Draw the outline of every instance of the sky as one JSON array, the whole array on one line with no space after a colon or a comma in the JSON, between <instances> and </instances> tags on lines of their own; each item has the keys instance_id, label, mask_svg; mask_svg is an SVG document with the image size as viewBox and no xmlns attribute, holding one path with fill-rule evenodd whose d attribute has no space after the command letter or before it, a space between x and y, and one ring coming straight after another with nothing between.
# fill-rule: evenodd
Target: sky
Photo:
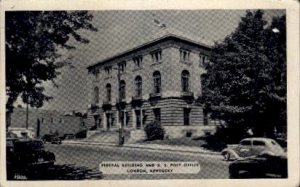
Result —
<instances>
[{"instance_id":1,"label":"sky","mask_svg":"<svg viewBox=\"0 0 300 187\"><path fill-rule=\"evenodd\" d=\"M63 54L65 58L69 58L74 68L67 66L61 69L61 75L55 81L59 88L54 87L52 83L45 83L46 93L54 98L51 101L44 104L43 109L65 111L73 111L71 110L86 112L90 101L90 93L92 89L91 82L88 78L87 66L101 61L116 54L127 50L141 44L156 33L162 29L153 21L155 19L166 25L166 29L173 29L203 40L214 42L221 41L236 29L240 20L241 16L245 15L245 10L167 10L145 11L119 11L91 11L94 17L92 22L95 27L98 28L98 32L86 31L81 31L82 36L90 40L88 44L75 43L70 41L77 48L75 50L67 51ZM274 16L282 15L285 12L282 10L265 10L265 16L268 21Z\"/></svg>"}]
</instances>

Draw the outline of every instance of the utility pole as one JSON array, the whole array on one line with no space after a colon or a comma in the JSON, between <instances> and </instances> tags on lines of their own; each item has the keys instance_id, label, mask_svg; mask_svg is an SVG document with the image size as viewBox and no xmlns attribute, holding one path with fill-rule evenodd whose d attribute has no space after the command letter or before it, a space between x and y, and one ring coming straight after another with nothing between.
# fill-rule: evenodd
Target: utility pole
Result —
<instances>
[{"instance_id":1,"label":"utility pole","mask_svg":"<svg viewBox=\"0 0 300 187\"><path fill-rule=\"evenodd\" d=\"M27 130L29 125L28 122L28 112L29 114L28 107L28 103L26 103L26 128Z\"/></svg>"},{"instance_id":2,"label":"utility pole","mask_svg":"<svg viewBox=\"0 0 300 187\"><path fill-rule=\"evenodd\" d=\"M120 124L119 131L119 144L121 147L124 143L124 136L123 134L124 128L122 124L123 123L120 123L119 118L121 110L120 109L119 107L119 116L117 116L118 118L118 120ZM118 66L117 70L118 70L117 74L118 90L118 101L120 104L121 100L121 95L120 93L121 89L120 85L121 79L120 70L120 66Z\"/></svg>"}]
</instances>

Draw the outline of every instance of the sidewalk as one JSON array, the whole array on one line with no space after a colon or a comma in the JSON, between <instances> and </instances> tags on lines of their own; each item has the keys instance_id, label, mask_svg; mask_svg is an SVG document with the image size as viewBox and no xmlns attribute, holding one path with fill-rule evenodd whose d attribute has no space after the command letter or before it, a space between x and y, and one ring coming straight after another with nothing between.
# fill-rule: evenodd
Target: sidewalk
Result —
<instances>
[{"instance_id":1,"label":"sidewalk","mask_svg":"<svg viewBox=\"0 0 300 187\"><path fill-rule=\"evenodd\" d=\"M157 150L166 151L180 152L180 153L184 152L185 153L194 153L205 154L215 156L221 156L220 152L217 152L206 150L200 147L190 146L182 146L168 145L156 144L130 143L128 144L124 144L122 147L130 148L143 149ZM114 143L103 143L94 141L78 140L66 140L61 143L66 144L72 144L91 145L108 146L113 147L118 147L120 146Z\"/></svg>"}]
</instances>

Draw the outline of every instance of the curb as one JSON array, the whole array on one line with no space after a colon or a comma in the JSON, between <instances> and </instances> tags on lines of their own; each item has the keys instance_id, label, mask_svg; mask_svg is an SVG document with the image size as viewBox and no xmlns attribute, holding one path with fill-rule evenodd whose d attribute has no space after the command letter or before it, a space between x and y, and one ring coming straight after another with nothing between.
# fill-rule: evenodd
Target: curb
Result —
<instances>
[{"instance_id":1,"label":"curb","mask_svg":"<svg viewBox=\"0 0 300 187\"><path fill-rule=\"evenodd\" d=\"M87 145L85 144L94 145L102 146L113 147L119 147L130 148L152 150L163 151L167 151L183 153L203 154L207 155L216 156L221 156L221 154L217 152L213 152L199 151L181 150L176 150L168 148L157 148L149 147L135 146L131 144L127 145L125 144L122 146L120 146L114 143L101 143L93 141L64 141L61 143L66 144L74 144Z\"/></svg>"}]
</instances>

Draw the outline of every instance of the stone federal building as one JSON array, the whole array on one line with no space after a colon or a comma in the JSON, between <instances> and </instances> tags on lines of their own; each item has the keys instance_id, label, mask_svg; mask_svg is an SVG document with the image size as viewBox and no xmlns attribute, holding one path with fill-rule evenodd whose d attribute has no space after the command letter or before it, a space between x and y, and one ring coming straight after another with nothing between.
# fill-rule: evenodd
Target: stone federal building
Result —
<instances>
[{"instance_id":1,"label":"stone federal building","mask_svg":"<svg viewBox=\"0 0 300 187\"><path fill-rule=\"evenodd\" d=\"M109 131L120 128L121 124L126 129L135 132L143 131L143 127L148 123L155 121L159 122L164 128L168 137L173 138L185 136L198 136L210 131L214 130L214 126L204 112L199 99L201 95L201 75L205 72L203 64L207 62L210 52L211 46L203 42L197 42L187 37L180 33L167 30L163 31L150 40L124 52L87 67L92 80L91 96L91 101L88 111L88 115L94 119L94 130Z\"/></svg>"}]
</instances>

